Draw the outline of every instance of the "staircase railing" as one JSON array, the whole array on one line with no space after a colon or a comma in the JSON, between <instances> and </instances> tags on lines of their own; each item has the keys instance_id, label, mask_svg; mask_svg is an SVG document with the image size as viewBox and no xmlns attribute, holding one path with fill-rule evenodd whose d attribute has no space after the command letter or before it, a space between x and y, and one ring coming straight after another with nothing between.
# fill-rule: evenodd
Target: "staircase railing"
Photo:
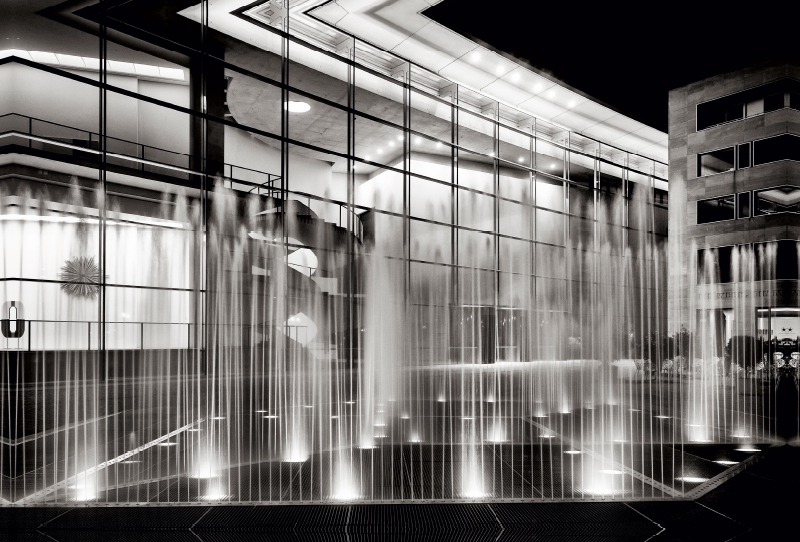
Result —
<instances>
[{"instance_id":1,"label":"staircase railing","mask_svg":"<svg viewBox=\"0 0 800 542\"><path fill-rule=\"evenodd\" d=\"M16 142L25 147L63 154L73 154L100 155L101 134L16 113L0 114L0 142L4 139ZM185 180L203 173L192 168L193 161L191 155L113 137L106 136L106 158L109 162L142 171L165 174ZM242 192L283 199L283 192L276 186L282 176L229 163L221 163L223 187ZM363 243L363 225L358 214L349 206L306 193L288 192L288 199L306 199L310 209L312 200L326 204L338 206L338 220L332 223L344 229L348 229L348 214L352 216L353 235Z\"/></svg>"}]
</instances>

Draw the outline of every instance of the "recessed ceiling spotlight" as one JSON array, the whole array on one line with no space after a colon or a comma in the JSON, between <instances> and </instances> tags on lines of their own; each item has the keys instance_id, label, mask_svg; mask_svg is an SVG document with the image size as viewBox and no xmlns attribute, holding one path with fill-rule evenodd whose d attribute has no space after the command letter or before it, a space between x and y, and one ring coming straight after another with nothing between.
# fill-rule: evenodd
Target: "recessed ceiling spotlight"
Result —
<instances>
[{"instance_id":1,"label":"recessed ceiling spotlight","mask_svg":"<svg viewBox=\"0 0 800 542\"><path fill-rule=\"evenodd\" d=\"M398 141L402 141L404 140L404 136L402 135L400 135L397 137Z\"/></svg>"},{"instance_id":2,"label":"recessed ceiling spotlight","mask_svg":"<svg viewBox=\"0 0 800 542\"><path fill-rule=\"evenodd\" d=\"M415 142L416 144L420 144L422 143L422 139L420 137L416 137Z\"/></svg>"},{"instance_id":3,"label":"recessed ceiling spotlight","mask_svg":"<svg viewBox=\"0 0 800 542\"><path fill-rule=\"evenodd\" d=\"M372 158L368 155L366 155L365 158L365 160L370 161L371 159Z\"/></svg>"},{"instance_id":4,"label":"recessed ceiling spotlight","mask_svg":"<svg viewBox=\"0 0 800 542\"><path fill-rule=\"evenodd\" d=\"M568 106L571 108L575 106L576 104L577 103L573 100L571 100L570 102L569 100Z\"/></svg>"},{"instance_id":5,"label":"recessed ceiling spotlight","mask_svg":"<svg viewBox=\"0 0 800 542\"><path fill-rule=\"evenodd\" d=\"M519 81L520 77L519 73L517 72L516 72L512 74L512 80L516 82Z\"/></svg>"},{"instance_id":6,"label":"recessed ceiling spotlight","mask_svg":"<svg viewBox=\"0 0 800 542\"><path fill-rule=\"evenodd\" d=\"M502 66L498 66L496 69L496 71L497 75L501 75L503 72L503 68Z\"/></svg>"},{"instance_id":7,"label":"recessed ceiling spotlight","mask_svg":"<svg viewBox=\"0 0 800 542\"><path fill-rule=\"evenodd\" d=\"M393 141L389 141L388 144L389 147L394 147L394 143Z\"/></svg>"},{"instance_id":8,"label":"recessed ceiling spotlight","mask_svg":"<svg viewBox=\"0 0 800 542\"><path fill-rule=\"evenodd\" d=\"M524 157L519 157L518 162L522 163L523 161L524 163Z\"/></svg>"},{"instance_id":9,"label":"recessed ceiling spotlight","mask_svg":"<svg viewBox=\"0 0 800 542\"><path fill-rule=\"evenodd\" d=\"M556 168L556 167L555 163L551 163L550 168L551 170Z\"/></svg>"},{"instance_id":10,"label":"recessed ceiling spotlight","mask_svg":"<svg viewBox=\"0 0 800 542\"><path fill-rule=\"evenodd\" d=\"M547 97L551 99L555 97L555 91L553 90L551 90L547 93Z\"/></svg>"},{"instance_id":11,"label":"recessed ceiling spotlight","mask_svg":"<svg viewBox=\"0 0 800 542\"><path fill-rule=\"evenodd\" d=\"M437 148L441 148L442 147L442 143L441 142L437 142L436 146Z\"/></svg>"},{"instance_id":12,"label":"recessed ceiling spotlight","mask_svg":"<svg viewBox=\"0 0 800 542\"><path fill-rule=\"evenodd\" d=\"M479 61L481 57L480 52L476 51L472 54L472 60L475 62Z\"/></svg>"},{"instance_id":13,"label":"recessed ceiling spotlight","mask_svg":"<svg viewBox=\"0 0 800 542\"><path fill-rule=\"evenodd\" d=\"M378 154L382 154L383 152L383 150L382 149L378 149Z\"/></svg>"},{"instance_id":14,"label":"recessed ceiling spotlight","mask_svg":"<svg viewBox=\"0 0 800 542\"><path fill-rule=\"evenodd\" d=\"M300 101L289 101L285 103L285 109L290 112L297 113L304 113L310 111L311 107L308 103Z\"/></svg>"}]
</instances>

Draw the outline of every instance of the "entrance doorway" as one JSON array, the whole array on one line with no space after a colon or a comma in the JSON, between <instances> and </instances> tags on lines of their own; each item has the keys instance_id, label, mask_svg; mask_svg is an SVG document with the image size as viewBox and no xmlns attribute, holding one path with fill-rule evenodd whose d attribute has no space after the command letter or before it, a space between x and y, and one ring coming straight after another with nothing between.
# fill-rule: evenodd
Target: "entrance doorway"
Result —
<instances>
[{"instance_id":1,"label":"entrance doorway","mask_svg":"<svg viewBox=\"0 0 800 542\"><path fill-rule=\"evenodd\" d=\"M768 345L768 351L764 352L765 362L783 364L787 362L796 368L800 359L800 308L766 308L757 310L758 340L764 344Z\"/></svg>"}]
</instances>

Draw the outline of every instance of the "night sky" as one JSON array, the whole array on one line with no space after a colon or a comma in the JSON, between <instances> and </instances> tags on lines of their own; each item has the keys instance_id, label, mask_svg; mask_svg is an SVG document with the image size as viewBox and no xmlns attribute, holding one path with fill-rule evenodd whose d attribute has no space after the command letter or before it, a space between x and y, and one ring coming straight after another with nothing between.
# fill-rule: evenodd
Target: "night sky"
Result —
<instances>
[{"instance_id":1,"label":"night sky","mask_svg":"<svg viewBox=\"0 0 800 542\"><path fill-rule=\"evenodd\" d=\"M580 0L541 2L534 0L446 0L424 11L425 15L459 33L508 56L513 57L622 113L660 130L667 132L667 98L669 90L721 73L768 61L797 60L800 52L796 14L790 14L792 2L713 3L705 2L605 2Z\"/></svg>"}]
</instances>

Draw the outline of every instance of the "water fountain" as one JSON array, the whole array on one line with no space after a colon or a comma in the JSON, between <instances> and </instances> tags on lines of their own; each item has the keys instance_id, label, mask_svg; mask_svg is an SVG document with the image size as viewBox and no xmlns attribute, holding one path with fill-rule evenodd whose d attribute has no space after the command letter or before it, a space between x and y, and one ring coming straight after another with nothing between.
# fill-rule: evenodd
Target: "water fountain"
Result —
<instances>
[{"instance_id":1,"label":"water fountain","mask_svg":"<svg viewBox=\"0 0 800 542\"><path fill-rule=\"evenodd\" d=\"M363 241L328 226L298 200L239 193L220 184L206 200L178 191L160 196L162 203L136 215L127 202L112 202L105 216L95 188L74 184L65 205L46 189L3 197L0 227L7 276L32 278L2 283L3 298L24 302L28 327L21 337L8 336L4 363L20 375L3 385L26 396L20 435L30 435L5 463L15 465L1 496L10 503L249 502L303 502L678 497L727 467L708 460L702 477L683 470L685 444L722 443L746 450L769 439L771 429L760 402L744 403L745 391L763 393L756 382L720 369L724 354L712 337L721 324L712 317L697 326L689 364L642 337L664 337L665 252L649 235L634 236L622 226L625 205L638 206L645 217L652 202L605 197L590 235L567 240L559 254L534 277L530 262L514 260L510 275L493 270L493 238L465 235L457 266L421 265L402 250L451 256L451 236L417 235L403 246L403 222L391 214L362 215L371 236ZM75 255L98 261L98 297L59 292L58 268ZM753 268L753 252L737 254L737 269ZM717 315L712 297L697 302L697 310ZM476 199L465 201L467 215L486 211ZM516 234L523 239L530 224L520 220ZM202 227L203 205L209 208L207 225Z\"/></svg>"}]
</instances>

